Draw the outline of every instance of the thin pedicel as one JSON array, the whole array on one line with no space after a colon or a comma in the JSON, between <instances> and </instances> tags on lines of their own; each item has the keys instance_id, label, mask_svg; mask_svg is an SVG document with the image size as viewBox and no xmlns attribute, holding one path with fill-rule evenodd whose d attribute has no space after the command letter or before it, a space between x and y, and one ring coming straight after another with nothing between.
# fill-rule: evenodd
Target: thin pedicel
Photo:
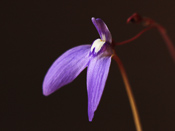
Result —
<instances>
[{"instance_id":1,"label":"thin pedicel","mask_svg":"<svg viewBox=\"0 0 175 131\"><path fill-rule=\"evenodd\" d=\"M116 62L117 63L121 73L125 86L126 91L128 96L131 108L134 120L137 131L142 131L141 123L140 120L137 108L133 94L131 88L126 72L122 62L118 56L117 57L116 53L114 53L113 58Z\"/></svg>"}]
</instances>

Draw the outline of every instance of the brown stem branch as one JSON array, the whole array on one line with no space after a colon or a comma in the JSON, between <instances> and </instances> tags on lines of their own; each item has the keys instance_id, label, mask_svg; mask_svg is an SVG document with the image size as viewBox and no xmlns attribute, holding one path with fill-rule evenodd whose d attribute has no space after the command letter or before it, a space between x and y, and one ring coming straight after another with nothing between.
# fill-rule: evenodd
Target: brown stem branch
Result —
<instances>
[{"instance_id":1,"label":"brown stem branch","mask_svg":"<svg viewBox=\"0 0 175 131\"><path fill-rule=\"evenodd\" d=\"M161 26L157 24L156 27L160 33L164 40L166 44L172 58L175 64L175 47L174 47L172 42L166 32L164 28Z\"/></svg>"},{"instance_id":2,"label":"brown stem branch","mask_svg":"<svg viewBox=\"0 0 175 131\"><path fill-rule=\"evenodd\" d=\"M156 26L150 26L144 29L135 36L128 40L123 41L118 43L115 43L115 45L122 45L130 42L136 39L145 32L155 27Z\"/></svg>"}]
</instances>

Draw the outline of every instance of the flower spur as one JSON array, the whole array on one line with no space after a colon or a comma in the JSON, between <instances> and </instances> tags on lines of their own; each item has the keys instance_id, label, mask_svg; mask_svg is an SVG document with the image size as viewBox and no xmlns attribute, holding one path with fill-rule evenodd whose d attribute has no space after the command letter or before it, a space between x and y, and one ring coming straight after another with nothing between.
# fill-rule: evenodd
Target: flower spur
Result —
<instances>
[{"instance_id":1,"label":"flower spur","mask_svg":"<svg viewBox=\"0 0 175 131\"><path fill-rule=\"evenodd\" d=\"M94 19L96 18L92 18L92 21L96 28L99 34L101 39L97 39L91 44L93 45L81 45L73 48L67 51L56 60L52 65L48 71L44 79L43 86L43 93L46 97L47 96L54 92L63 86L71 82L87 67L87 82L88 104L88 111L89 121L92 121L94 114L94 113L98 106L104 89L109 70L111 62L111 56L113 55L112 44L112 38L111 34L106 25L100 18Z\"/></svg>"}]
</instances>

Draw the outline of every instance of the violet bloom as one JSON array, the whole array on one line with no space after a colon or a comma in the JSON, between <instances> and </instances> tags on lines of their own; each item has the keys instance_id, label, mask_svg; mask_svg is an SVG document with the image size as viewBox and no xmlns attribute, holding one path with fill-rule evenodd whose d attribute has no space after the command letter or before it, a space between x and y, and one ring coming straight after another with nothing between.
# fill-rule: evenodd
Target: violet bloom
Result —
<instances>
[{"instance_id":1,"label":"violet bloom","mask_svg":"<svg viewBox=\"0 0 175 131\"><path fill-rule=\"evenodd\" d=\"M109 70L111 62L111 58L113 54L112 42L112 38L111 34L106 25L100 18L94 19L96 18L92 18L92 21L96 28L99 34L101 39L97 39L91 44L93 45L81 45L73 48L67 51L56 60L52 65L48 71L44 79L43 86L43 93L46 97L47 96L69 83L73 81L86 67L88 67L87 72L87 82L88 104L88 111L89 121L92 121L95 112L99 104L105 85Z\"/></svg>"}]
</instances>

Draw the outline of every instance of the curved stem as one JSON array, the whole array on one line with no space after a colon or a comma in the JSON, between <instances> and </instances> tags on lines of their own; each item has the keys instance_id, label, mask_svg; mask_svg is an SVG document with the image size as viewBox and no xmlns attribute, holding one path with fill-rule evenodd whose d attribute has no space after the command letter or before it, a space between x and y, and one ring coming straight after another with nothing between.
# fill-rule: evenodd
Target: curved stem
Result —
<instances>
[{"instance_id":1,"label":"curved stem","mask_svg":"<svg viewBox=\"0 0 175 131\"><path fill-rule=\"evenodd\" d=\"M135 36L128 40L117 43L114 43L114 45L122 45L130 42L136 39L145 32L153 28L157 28L160 33L162 36L166 44L172 58L175 64L175 47L174 47L172 42L166 32L164 28L160 25L156 23L153 23L153 24L144 29Z\"/></svg>"},{"instance_id":2,"label":"curved stem","mask_svg":"<svg viewBox=\"0 0 175 131\"><path fill-rule=\"evenodd\" d=\"M124 44L136 39L137 38L143 33L149 29L149 27L153 27L157 28L160 33L162 36L166 44L172 58L175 64L175 47L174 47L172 42L166 32L164 28L165 27L163 27L152 19L147 17L143 17L138 14L139 13L135 13L127 19L127 23L131 22L132 23L140 24L140 23L144 25L142 26L147 26L147 28L146 28L137 35L129 40L123 42L117 43L115 44L118 45Z\"/></svg>"},{"instance_id":3,"label":"curved stem","mask_svg":"<svg viewBox=\"0 0 175 131\"><path fill-rule=\"evenodd\" d=\"M135 124L137 131L142 131L141 125L140 121L139 116L136 105L133 94L132 93L132 92L127 76L126 72L122 63L118 56L114 53L113 58L117 63L119 67L121 74L123 78L124 82L128 97L129 97L129 100L132 111Z\"/></svg>"},{"instance_id":4,"label":"curved stem","mask_svg":"<svg viewBox=\"0 0 175 131\"><path fill-rule=\"evenodd\" d=\"M135 36L128 40L117 43L114 44L116 45L122 45L130 42L136 39L145 32L155 27L156 26L150 26L144 29Z\"/></svg>"}]
</instances>

